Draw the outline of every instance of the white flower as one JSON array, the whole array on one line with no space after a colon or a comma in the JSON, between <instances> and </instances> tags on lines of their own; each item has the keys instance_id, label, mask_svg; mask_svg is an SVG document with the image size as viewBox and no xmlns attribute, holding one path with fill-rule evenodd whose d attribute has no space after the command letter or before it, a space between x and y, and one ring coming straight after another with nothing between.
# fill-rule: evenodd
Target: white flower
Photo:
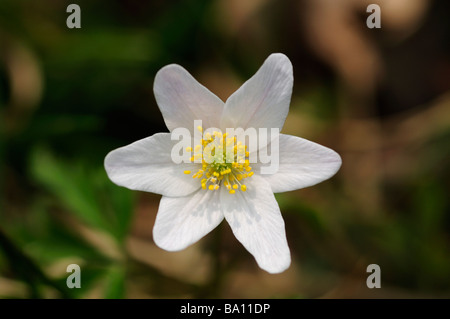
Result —
<instances>
[{"instance_id":1,"label":"white flower","mask_svg":"<svg viewBox=\"0 0 450 319\"><path fill-rule=\"evenodd\" d=\"M279 171L270 175L259 175L261 164L234 164L229 170L194 162L175 164L171 158L171 149L178 141L171 141L171 133L159 133L112 151L105 157L105 168L110 179L116 184L130 189L163 194L153 231L154 242L160 247L169 251L181 250L194 243L211 231L225 218L231 227L235 236L254 257L260 267L270 273L279 273L288 268L291 260L285 232L285 225L273 193L290 191L316 184L333 176L341 165L340 155L330 149L298 137L280 134L279 143ZM202 120L205 128L216 127L225 132L225 128L282 128L289 109L293 83L292 65L286 56L278 53L270 55L255 75L241 86L225 103L198 82L181 66L174 64L163 67L156 75L154 85L155 98L170 132L179 127L187 128L194 135L194 120ZM209 141L203 140L202 146L209 145ZM200 179L204 173L206 178ZM242 180L246 177L244 185Z\"/></svg>"}]
</instances>

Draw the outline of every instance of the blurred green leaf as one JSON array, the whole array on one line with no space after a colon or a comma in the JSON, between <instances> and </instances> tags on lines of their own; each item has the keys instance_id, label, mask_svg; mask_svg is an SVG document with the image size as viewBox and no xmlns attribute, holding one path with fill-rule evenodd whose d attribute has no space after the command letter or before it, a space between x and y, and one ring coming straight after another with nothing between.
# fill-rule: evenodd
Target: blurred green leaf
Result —
<instances>
[{"instance_id":1,"label":"blurred green leaf","mask_svg":"<svg viewBox=\"0 0 450 319\"><path fill-rule=\"evenodd\" d=\"M108 230L108 224L102 215L100 206L95 197L95 190L89 178L81 166L64 164L56 159L50 152L42 148L38 148L32 155L31 162L31 171L36 180L47 188L51 192L56 195L61 202L82 221L92 226L99 228Z\"/></svg>"},{"instance_id":2,"label":"blurred green leaf","mask_svg":"<svg viewBox=\"0 0 450 319\"><path fill-rule=\"evenodd\" d=\"M81 273L81 288L73 288L71 289L67 287L66 283L67 277L71 274L69 273L65 274L60 278L56 281L62 286L65 287L65 291L69 293L72 298L86 298L92 296L92 290L94 290L102 279L105 274L108 270L109 265L91 263L90 263L80 265Z\"/></svg>"},{"instance_id":3,"label":"blurred green leaf","mask_svg":"<svg viewBox=\"0 0 450 319\"><path fill-rule=\"evenodd\" d=\"M25 247L29 254L39 259L39 263L47 263L59 260L59 259L72 257L81 258L87 261L99 263L105 263L109 260L105 257L97 250L81 238L73 234L63 226L59 224L53 224L46 237L29 243Z\"/></svg>"},{"instance_id":4,"label":"blurred green leaf","mask_svg":"<svg viewBox=\"0 0 450 319\"><path fill-rule=\"evenodd\" d=\"M157 58L160 53L159 43L157 38L151 33L143 29L137 29L112 28L106 29L87 30L83 32L69 33L62 40L57 47L52 50L48 63L68 65L76 66L85 63L94 63L104 65L118 64L120 65L132 63L148 63Z\"/></svg>"},{"instance_id":5,"label":"blurred green leaf","mask_svg":"<svg viewBox=\"0 0 450 319\"><path fill-rule=\"evenodd\" d=\"M28 285L31 298L40 298L41 296L42 284L50 287L58 291L63 297L67 297L69 295L65 290L63 285L52 279L48 278L35 261L31 258L18 246L0 229L0 248L7 258L9 264L9 268L15 275L24 280L24 282Z\"/></svg>"},{"instance_id":6,"label":"blurred green leaf","mask_svg":"<svg viewBox=\"0 0 450 319\"><path fill-rule=\"evenodd\" d=\"M123 268L118 266L111 266L106 272L105 284L106 284L104 292L104 298L111 299L119 299L125 297L125 272Z\"/></svg>"},{"instance_id":7,"label":"blurred green leaf","mask_svg":"<svg viewBox=\"0 0 450 319\"><path fill-rule=\"evenodd\" d=\"M297 216L301 218L303 222L307 224L312 230L319 234L323 234L325 230L325 222L314 208L307 205L307 204L300 201L293 196L287 193L276 193L275 196L280 207L282 211L289 211L294 212Z\"/></svg>"},{"instance_id":8,"label":"blurred green leaf","mask_svg":"<svg viewBox=\"0 0 450 319\"><path fill-rule=\"evenodd\" d=\"M31 171L37 181L44 186L72 213L80 220L93 227L105 230L116 238L120 244L127 233L131 219L134 200L134 194L129 190L119 187L111 182L108 178L102 166L96 169L88 169L80 162L73 164L59 160L48 151L43 148L38 148L33 153L31 164Z\"/></svg>"},{"instance_id":9,"label":"blurred green leaf","mask_svg":"<svg viewBox=\"0 0 450 319\"><path fill-rule=\"evenodd\" d=\"M132 218L134 203L135 193L130 190L118 186L113 183L107 178L106 174L103 170L100 175L103 177L105 188L104 194L106 198L105 203L105 208L109 213L110 219L113 224L115 234L121 243L127 234Z\"/></svg>"}]
</instances>

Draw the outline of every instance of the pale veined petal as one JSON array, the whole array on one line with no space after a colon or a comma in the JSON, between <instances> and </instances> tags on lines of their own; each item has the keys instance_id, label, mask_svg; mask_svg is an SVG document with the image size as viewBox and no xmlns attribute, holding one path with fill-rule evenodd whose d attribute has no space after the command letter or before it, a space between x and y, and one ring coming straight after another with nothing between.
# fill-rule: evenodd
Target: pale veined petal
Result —
<instances>
[{"instance_id":1,"label":"pale veined petal","mask_svg":"<svg viewBox=\"0 0 450 319\"><path fill-rule=\"evenodd\" d=\"M255 258L260 267L270 273L280 273L289 267L290 263L290 251L286 240L285 225L277 202L268 183L259 176L255 175L245 180L247 188L246 192L238 191L234 194L230 194L226 188L221 189L220 199L223 213L233 232L236 237L243 245Z\"/></svg>"},{"instance_id":2,"label":"pale veined petal","mask_svg":"<svg viewBox=\"0 0 450 319\"><path fill-rule=\"evenodd\" d=\"M331 149L321 145L299 137L284 134L280 134L279 145L279 164L278 173L267 175L263 174L261 175L270 185L274 193L290 191L314 185L332 177L340 168L342 161L338 153ZM260 173L261 166L269 164L252 164L255 173ZM269 154L271 145L268 144ZM276 154L271 154L271 156L276 156Z\"/></svg>"},{"instance_id":3,"label":"pale veined petal","mask_svg":"<svg viewBox=\"0 0 450 319\"><path fill-rule=\"evenodd\" d=\"M293 71L291 62L284 54L276 53L269 56L254 76L247 81L234 93L230 96L226 102L221 122L221 128L241 128L246 129L250 127L257 128L277 128L281 129L284 124L289 108L291 98L293 83Z\"/></svg>"},{"instance_id":4,"label":"pale veined petal","mask_svg":"<svg viewBox=\"0 0 450 319\"><path fill-rule=\"evenodd\" d=\"M149 137L145 138L123 147L111 151L106 157L104 162L105 168L109 178L117 185L126 187L130 189L156 193L168 196L185 196L197 190L201 185L197 179L193 179L192 175L184 174L185 171L197 172L202 164L188 163L175 164L171 158L171 152L173 145L179 141L171 141L171 133L159 133Z\"/></svg>"},{"instance_id":5,"label":"pale veined petal","mask_svg":"<svg viewBox=\"0 0 450 319\"><path fill-rule=\"evenodd\" d=\"M169 251L176 251L181 250L194 243L204 236L217 226L223 219L223 215L220 208L219 192L200 189L193 194L183 197L162 197L156 219L153 231L153 237L155 242L159 247Z\"/></svg>"},{"instance_id":6,"label":"pale veined petal","mask_svg":"<svg viewBox=\"0 0 450 319\"><path fill-rule=\"evenodd\" d=\"M194 120L202 120L202 126L206 129L212 127L219 127L220 123L220 117L223 111L224 103L219 98L198 82L182 67L176 64L172 64L166 66L159 70L155 77L154 86L154 92L157 103L162 113L165 122L169 130L172 131L176 128L181 127L189 129L193 135L194 129Z\"/></svg>"}]
</instances>

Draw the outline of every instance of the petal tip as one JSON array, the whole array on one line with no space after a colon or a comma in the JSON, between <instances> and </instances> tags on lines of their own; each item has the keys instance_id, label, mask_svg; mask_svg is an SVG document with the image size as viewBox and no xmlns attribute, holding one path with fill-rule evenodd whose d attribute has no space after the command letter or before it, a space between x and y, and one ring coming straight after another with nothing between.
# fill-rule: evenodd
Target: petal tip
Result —
<instances>
[{"instance_id":1,"label":"petal tip","mask_svg":"<svg viewBox=\"0 0 450 319\"><path fill-rule=\"evenodd\" d=\"M161 80L165 81L167 79L163 79L166 77L173 78L177 73L182 72L187 72L183 67L177 64L171 64L163 66L161 69L159 69L155 76L154 81L154 89L161 81Z\"/></svg>"},{"instance_id":2,"label":"petal tip","mask_svg":"<svg viewBox=\"0 0 450 319\"><path fill-rule=\"evenodd\" d=\"M262 269L271 274L279 274L285 271L289 268L291 264L291 260L290 253L286 256L285 260L279 260L276 262L271 261L270 264L260 264L258 261L258 266Z\"/></svg>"},{"instance_id":3,"label":"petal tip","mask_svg":"<svg viewBox=\"0 0 450 319\"><path fill-rule=\"evenodd\" d=\"M285 54L281 53L273 53L265 60L268 62L277 64L284 67L285 68L292 73L293 68L292 64L290 60Z\"/></svg>"},{"instance_id":4,"label":"petal tip","mask_svg":"<svg viewBox=\"0 0 450 319\"><path fill-rule=\"evenodd\" d=\"M175 252L180 251L186 248L187 248L188 245L176 245L172 240L172 242L167 240L167 236L161 236L156 232L154 227L152 237L153 235L153 240L156 246L164 250L171 252Z\"/></svg>"}]
</instances>

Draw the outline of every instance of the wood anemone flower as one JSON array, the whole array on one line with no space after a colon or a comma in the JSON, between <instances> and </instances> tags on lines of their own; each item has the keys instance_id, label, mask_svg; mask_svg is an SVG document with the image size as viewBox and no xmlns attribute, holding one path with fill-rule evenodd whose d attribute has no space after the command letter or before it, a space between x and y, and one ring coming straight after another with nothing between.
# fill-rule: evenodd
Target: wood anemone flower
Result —
<instances>
[{"instance_id":1,"label":"wood anemone flower","mask_svg":"<svg viewBox=\"0 0 450 319\"><path fill-rule=\"evenodd\" d=\"M173 159L173 149L179 142L171 139L171 133L159 133L112 151L105 157L105 169L110 179L116 184L130 189L156 193L162 195L153 231L154 242L160 247L169 251L179 251L196 242L216 227L225 218L236 237L255 258L260 267L270 273L280 273L289 267L291 259L285 231L285 225L274 193L290 191L314 185L333 176L341 166L341 158L335 151L299 137L282 134L278 136L276 153L279 169L273 174L262 174L263 162L251 163L248 159L251 155L244 144L235 143L236 139L223 133L228 128L254 128L257 133L262 129L281 129L288 113L293 84L293 73L291 61L283 54L277 53L269 56L258 71L224 102L199 83L181 66L174 64L163 67L156 75L154 85L155 97L169 131L184 128L194 136L197 129L203 133L199 144L186 147L190 160L176 164ZM223 149L230 144L235 151L241 151L241 156L227 157ZM265 145L258 145L258 151L270 147L274 140L268 140ZM202 120L202 127L193 126L196 120ZM201 152L209 148L210 159ZM211 133L206 133L206 128L218 128Z\"/></svg>"}]
</instances>

